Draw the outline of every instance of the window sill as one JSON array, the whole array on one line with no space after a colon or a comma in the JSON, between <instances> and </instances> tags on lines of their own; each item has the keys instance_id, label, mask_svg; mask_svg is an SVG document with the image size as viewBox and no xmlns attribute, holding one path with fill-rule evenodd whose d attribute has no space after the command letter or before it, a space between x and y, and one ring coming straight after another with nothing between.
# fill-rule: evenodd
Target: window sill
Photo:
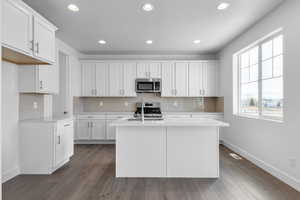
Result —
<instances>
[{"instance_id":1,"label":"window sill","mask_svg":"<svg viewBox=\"0 0 300 200\"><path fill-rule=\"evenodd\" d=\"M233 114L233 115L238 117L252 119L261 120L273 122L278 123L284 123L283 118L275 118L260 116L256 116L244 114Z\"/></svg>"}]
</instances>

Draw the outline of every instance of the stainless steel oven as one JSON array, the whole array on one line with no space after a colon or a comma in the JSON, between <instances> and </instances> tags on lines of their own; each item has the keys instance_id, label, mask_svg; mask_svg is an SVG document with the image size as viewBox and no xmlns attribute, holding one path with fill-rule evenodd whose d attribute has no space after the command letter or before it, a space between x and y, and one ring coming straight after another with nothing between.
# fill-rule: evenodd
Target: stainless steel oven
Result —
<instances>
[{"instance_id":1,"label":"stainless steel oven","mask_svg":"<svg viewBox=\"0 0 300 200\"><path fill-rule=\"evenodd\" d=\"M160 93L161 91L161 79L136 79L135 83L136 87L136 92L139 93Z\"/></svg>"}]
</instances>

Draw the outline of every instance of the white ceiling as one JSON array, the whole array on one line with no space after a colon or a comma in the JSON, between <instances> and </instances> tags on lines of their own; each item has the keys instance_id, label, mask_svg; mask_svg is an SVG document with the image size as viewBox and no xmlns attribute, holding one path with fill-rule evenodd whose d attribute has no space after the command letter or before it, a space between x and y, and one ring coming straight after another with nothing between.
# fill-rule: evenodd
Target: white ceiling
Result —
<instances>
[{"instance_id":1,"label":"white ceiling","mask_svg":"<svg viewBox=\"0 0 300 200\"><path fill-rule=\"evenodd\" d=\"M58 37L81 52L88 54L193 54L214 53L218 51L234 38L244 31L284 0L225 0L232 4L227 11L217 11L216 6L223 0L23 0L29 5L55 24L59 29L57 33ZM141 6L147 2L152 3L155 7L154 11L149 13L142 11ZM71 3L77 4L81 11L76 13L69 11L66 6ZM106 40L107 44L103 45L97 44L100 39ZM149 39L153 40L153 45L148 45L144 43ZM202 42L196 45L192 42L199 38Z\"/></svg>"}]
</instances>

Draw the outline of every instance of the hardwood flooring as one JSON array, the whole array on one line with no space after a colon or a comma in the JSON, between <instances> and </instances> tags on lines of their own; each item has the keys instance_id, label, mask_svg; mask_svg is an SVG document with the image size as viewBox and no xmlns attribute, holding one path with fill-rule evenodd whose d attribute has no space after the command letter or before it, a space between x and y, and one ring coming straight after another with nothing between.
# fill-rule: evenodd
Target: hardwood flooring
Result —
<instances>
[{"instance_id":1,"label":"hardwood flooring","mask_svg":"<svg viewBox=\"0 0 300 200\"><path fill-rule=\"evenodd\" d=\"M70 163L49 176L43 176L21 175L3 184L3 199L6 200L300 200L300 193L290 187L257 167L245 159L241 160L236 160L229 156L230 150L221 145L220 157L221 177L218 179L172 179L147 178L115 178L114 145L77 145L75 148L75 154Z\"/></svg>"}]
</instances>

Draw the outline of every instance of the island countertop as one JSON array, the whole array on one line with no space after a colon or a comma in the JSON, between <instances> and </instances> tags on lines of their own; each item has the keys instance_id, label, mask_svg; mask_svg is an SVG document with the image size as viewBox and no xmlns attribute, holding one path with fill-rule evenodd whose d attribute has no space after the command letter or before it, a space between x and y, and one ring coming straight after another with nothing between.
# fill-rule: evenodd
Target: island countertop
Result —
<instances>
[{"instance_id":1,"label":"island countertop","mask_svg":"<svg viewBox=\"0 0 300 200\"><path fill-rule=\"evenodd\" d=\"M138 120L134 120L127 118L122 118L124 119L117 120L111 123L110 126L121 127L168 127L173 126L171 127L178 126L176 127L192 126L196 127L207 126L212 127L210 126L221 127L228 127L229 125L230 124L221 121L210 119L202 118L196 119L198 118L178 119L173 119L153 120L146 120L143 122Z\"/></svg>"}]
</instances>

